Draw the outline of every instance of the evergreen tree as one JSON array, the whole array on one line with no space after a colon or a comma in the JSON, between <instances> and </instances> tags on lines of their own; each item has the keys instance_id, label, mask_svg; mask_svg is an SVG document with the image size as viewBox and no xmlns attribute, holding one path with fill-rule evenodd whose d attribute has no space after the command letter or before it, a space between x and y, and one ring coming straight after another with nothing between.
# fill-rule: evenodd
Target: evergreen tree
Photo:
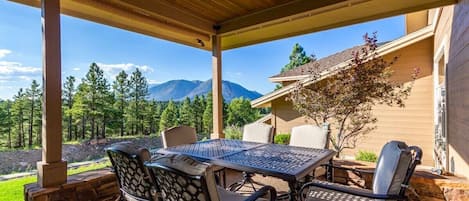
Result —
<instances>
[{"instance_id":1,"label":"evergreen tree","mask_svg":"<svg viewBox=\"0 0 469 201\"><path fill-rule=\"evenodd\" d=\"M75 119L74 124L74 125L77 129L75 129L76 133L75 134L75 138L77 138L78 126L79 128L80 126L81 139L85 139L86 135L86 127L88 116L90 110L88 106L87 107L86 92L86 85L82 83L77 86L77 91L74 96L73 100L74 100L71 113L72 113L72 118Z\"/></svg>"},{"instance_id":2,"label":"evergreen tree","mask_svg":"<svg viewBox=\"0 0 469 201\"><path fill-rule=\"evenodd\" d=\"M130 95L132 99L133 109L133 114L136 121L135 122L135 133L138 133L138 129L140 129L141 133L143 132L143 121L144 115L138 112L144 110L144 105L145 99L148 95L148 85L146 79L142 74L140 70L137 68L132 74L130 80Z\"/></svg>"},{"instance_id":3,"label":"evergreen tree","mask_svg":"<svg viewBox=\"0 0 469 201\"><path fill-rule=\"evenodd\" d=\"M204 96L200 96L196 95L194 98L194 100L192 102L193 115L194 125L197 133L202 133L203 131L204 126L203 125L203 116L205 108L205 103Z\"/></svg>"},{"instance_id":4,"label":"evergreen tree","mask_svg":"<svg viewBox=\"0 0 469 201\"><path fill-rule=\"evenodd\" d=\"M176 106L172 100L170 100L167 106L162 113L160 122L159 127L160 131L164 131L166 129L179 125L178 122L178 111Z\"/></svg>"},{"instance_id":5,"label":"evergreen tree","mask_svg":"<svg viewBox=\"0 0 469 201\"><path fill-rule=\"evenodd\" d=\"M213 129L213 105L212 92L210 91L207 95L204 113L203 114L203 130L204 134L210 135L212 133Z\"/></svg>"},{"instance_id":6,"label":"evergreen tree","mask_svg":"<svg viewBox=\"0 0 469 201\"><path fill-rule=\"evenodd\" d=\"M113 84L113 88L116 101L115 104L116 109L117 107L116 117L115 121L119 122L120 126L120 136L124 136L125 126L125 106L127 105L127 101L129 96L129 86L128 75L125 71L121 71L116 77L116 79Z\"/></svg>"},{"instance_id":7,"label":"evergreen tree","mask_svg":"<svg viewBox=\"0 0 469 201\"><path fill-rule=\"evenodd\" d=\"M11 149L12 148L11 133L11 123L12 125L11 119L11 115L10 111L11 105L11 101L7 100L8 101L0 101L0 132L7 135L7 143L6 147Z\"/></svg>"},{"instance_id":8,"label":"evergreen tree","mask_svg":"<svg viewBox=\"0 0 469 201\"><path fill-rule=\"evenodd\" d=\"M34 80L33 80L30 88L26 90L26 96L29 101L29 120L28 143L28 147L32 148L33 142L33 128L38 126L37 122L35 120L39 119L36 116L41 113L41 103L40 105L41 90L38 83ZM40 139L40 135L39 132L36 132L36 137ZM40 131L40 128L34 130L39 131Z\"/></svg>"},{"instance_id":9,"label":"evergreen tree","mask_svg":"<svg viewBox=\"0 0 469 201\"><path fill-rule=\"evenodd\" d=\"M72 134L73 120L72 115L73 97L76 89L75 88L75 77L71 76L67 76L63 88L63 104L65 105L64 114L67 120L67 134L68 132L67 138L68 140L72 140Z\"/></svg>"},{"instance_id":10,"label":"evergreen tree","mask_svg":"<svg viewBox=\"0 0 469 201\"><path fill-rule=\"evenodd\" d=\"M284 66L281 70L281 72L284 72L293 69L297 67L316 60L315 55L307 56L302 46L297 43L293 46L293 48L292 52L289 57L290 62Z\"/></svg>"},{"instance_id":11,"label":"evergreen tree","mask_svg":"<svg viewBox=\"0 0 469 201\"><path fill-rule=\"evenodd\" d=\"M190 126L194 126L194 114L190 99L187 96L185 100L184 100L180 109L180 124L183 125Z\"/></svg>"},{"instance_id":12,"label":"evergreen tree","mask_svg":"<svg viewBox=\"0 0 469 201\"><path fill-rule=\"evenodd\" d=\"M227 123L228 125L232 125L240 127L248 123L250 123L254 121L259 118L259 113L256 109L252 108L249 100L241 97L242 98L236 98L232 100L228 107L228 114Z\"/></svg>"},{"instance_id":13,"label":"evergreen tree","mask_svg":"<svg viewBox=\"0 0 469 201\"><path fill-rule=\"evenodd\" d=\"M17 134L16 143L15 147L23 147L25 146L24 127L24 120L25 120L24 116L26 108L25 105L25 93L23 92L23 88L20 88L17 94L13 97L14 101L13 101L11 113L12 115L12 124L13 124Z\"/></svg>"}]
</instances>

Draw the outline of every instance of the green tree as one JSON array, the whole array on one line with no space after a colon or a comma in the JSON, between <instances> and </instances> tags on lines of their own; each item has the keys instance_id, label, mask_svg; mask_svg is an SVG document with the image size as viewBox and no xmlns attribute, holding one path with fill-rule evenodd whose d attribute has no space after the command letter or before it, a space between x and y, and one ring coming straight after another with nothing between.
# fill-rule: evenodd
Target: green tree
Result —
<instances>
[{"instance_id":1,"label":"green tree","mask_svg":"<svg viewBox=\"0 0 469 201\"><path fill-rule=\"evenodd\" d=\"M179 117L180 115L179 123L182 125L190 126L194 126L194 112L191 103L190 99L187 96L186 98L183 102L180 108Z\"/></svg>"},{"instance_id":2,"label":"green tree","mask_svg":"<svg viewBox=\"0 0 469 201\"><path fill-rule=\"evenodd\" d=\"M231 101L228 107L228 114L227 123L228 125L232 125L240 127L248 123L250 123L254 121L259 118L259 113L256 109L252 108L249 100L242 97L240 98L236 98Z\"/></svg>"},{"instance_id":3,"label":"green tree","mask_svg":"<svg viewBox=\"0 0 469 201\"><path fill-rule=\"evenodd\" d=\"M88 72L85 77L82 81L83 85L84 98L84 102L89 109L89 114L91 122L91 137L89 138L94 138L98 139L99 126L98 124L100 120L102 121L104 117L104 106L106 98L108 94L109 88L107 81L104 77L103 71L101 69L96 63L92 63Z\"/></svg>"},{"instance_id":4,"label":"green tree","mask_svg":"<svg viewBox=\"0 0 469 201\"><path fill-rule=\"evenodd\" d=\"M178 125L178 110L175 104L172 100L170 100L167 106L162 113L159 126L160 131L164 131L164 130Z\"/></svg>"},{"instance_id":5,"label":"green tree","mask_svg":"<svg viewBox=\"0 0 469 201\"><path fill-rule=\"evenodd\" d=\"M72 118L76 120L74 121L75 131L75 137L77 138L78 127L80 127L81 139L85 139L86 135L86 128L89 111L89 107L87 105L88 100L86 100L86 87L84 83L80 83L77 88L77 91L74 96L74 101L71 112L72 114Z\"/></svg>"},{"instance_id":6,"label":"green tree","mask_svg":"<svg viewBox=\"0 0 469 201\"><path fill-rule=\"evenodd\" d=\"M75 81L76 81L74 76L69 76L67 77L63 87L63 104L65 105L64 114L67 120L67 138L69 141L72 140L73 128L73 117L72 113L73 101L73 97L76 90L75 87Z\"/></svg>"},{"instance_id":7,"label":"green tree","mask_svg":"<svg viewBox=\"0 0 469 201\"><path fill-rule=\"evenodd\" d=\"M135 125L132 125L132 129L135 126L135 132L131 132L134 134L138 133L139 128L142 134L143 132L143 121L144 115L138 111L144 111L144 106L145 100L148 95L148 86L146 78L142 75L141 71L137 68L132 74L130 78L130 96L132 100L133 112L133 116L135 119Z\"/></svg>"},{"instance_id":8,"label":"green tree","mask_svg":"<svg viewBox=\"0 0 469 201\"><path fill-rule=\"evenodd\" d=\"M200 96L196 95L194 98L194 100L192 102L193 115L194 125L197 133L199 133L203 132L204 127L203 124L203 116L205 108L205 100L204 96Z\"/></svg>"},{"instance_id":9,"label":"green tree","mask_svg":"<svg viewBox=\"0 0 469 201\"><path fill-rule=\"evenodd\" d=\"M295 90L290 94L289 98L293 103L295 109L301 114L309 117L319 126L325 123L331 125L331 130L330 141L333 147L337 152L337 157L345 149L351 149L356 148L357 141L376 127L372 125L378 121L372 114L373 105L381 104L385 104L389 106L395 106L404 107L404 101L410 93L413 83L404 88L403 83L398 83L390 80L392 73L391 66L397 59L396 57L391 61L386 61L377 54L376 34L371 37L365 36L365 46L359 51L353 53L353 58L347 67L337 70L337 72L326 80L322 80L321 72L317 69L312 69L311 74L311 79L315 82L321 82L319 84L306 85L298 82ZM415 73L411 75L414 80L418 74L418 68Z\"/></svg>"},{"instance_id":10,"label":"green tree","mask_svg":"<svg viewBox=\"0 0 469 201\"><path fill-rule=\"evenodd\" d=\"M293 69L297 67L316 60L315 55L307 56L302 46L297 43L293 46L293 49L289 57L290 62L284 66L281 70L281 72L284 72Z\"/></svg>"},{"instance_id":11,"label":"green tree","mask_svg":"<svg viewBox=\"0 0 469 201\"><path fill-rule=\"evenodd\" d=\"M25 145L25 141L24 132L25 134L24 125L25 117L24 117L26 109L26 101L25 94L22 87L21 87L15 96L14 94L12 107L11 111L12 119L12 124L13 124L17 134L16 143L15 147L24 147Z\"/></svg>"},{"instance_id":12,"label":"green tree","mask_svg":"<svg viewBox=\"0 0 469 201\"><path fill-rule=\"evenodd\" d=\"M11 128L12 121L11 120L11 111L10 113L11 107L12 102L8 100L6 101L0 101L0 132L2 133L6 133L7 137L7 148L12 148L11 131L12 131Z\"/></svg>"},{"instance_id":13,"label":"green tree","mask_svg":"<svg viewBox=\"0 0 469 201\"><path fill-rule=\"evenodd\" d=\"M33 80L31 85L29 89L26 90L26 94L25 95L28 100L29 104L29 117L28 124L29 122L28 139L28 147L32 148L33 142L33 130L36 130L36 138L38 139L41 137L39 132L41 128L40 124L36 123L41 119L37 118L38 114L41 114L41 106L40 101L41 93L40 85L35 81L37 80ZM39 140L36 141L39 142Z\"/></svg>"},{"instance_id":14,"label":"green tree","mask_svg":"<svg viewBox=\"0 0 469 201\"><path fill-rule=\"evenodd\" d=\"M116 109L117 107L116 117L115 121L119 122L120 126L120 136L124 136L125 126L125 106L127 105L127 101L129 96L129 84L128 75L125 71L121 71L116 77L116 78L113 84L113 88L116 101L115 104Z\"/></svg>"},{"instance_id":15,"label":"green tree","mask_svg":"<svg viewBox=\"0 0 469 201\"><path fill-rule=\"evenodd\" d=\"M213 105L212 92L210 91L206 96L206 100L205 109L203 113L203 130L204 134L210 135L213 131Z\"/></svg>"}]
</instances>

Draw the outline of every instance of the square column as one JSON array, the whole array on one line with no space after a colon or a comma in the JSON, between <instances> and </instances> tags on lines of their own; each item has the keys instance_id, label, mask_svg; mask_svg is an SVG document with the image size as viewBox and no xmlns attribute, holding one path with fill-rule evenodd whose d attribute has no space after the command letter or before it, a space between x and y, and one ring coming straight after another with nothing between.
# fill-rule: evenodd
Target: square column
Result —
<instances>
[{"instance_id":1,"label":"square column","mask_svg":"<svg viewBox=\"0 0 469 201\"><path fill-rule=\"evenodd\" d=\"M67 179L67 163L62 160L62 129L61 94L61 72L60 17L60 0L41 0L42 12L42 24L43 78L43 104L42 127L42 161L37 163L38 175L38 184L42 187L48 187L60 185L65 183Z\"/></svg>"},{"instance_id":2,"label":"square column","mask_svg":"<svg viewBox=\"0 0 469 201\"><path fill-rule=\"evenodd\" d=\"M222 64L221 41L221 37L216 35L212 36L212 93L213 99L212 97L213 103L213 132L211 135L211 139L220 138L224 138L223 127L223 109L222 86Z\"/></svg>"}]
</instances>

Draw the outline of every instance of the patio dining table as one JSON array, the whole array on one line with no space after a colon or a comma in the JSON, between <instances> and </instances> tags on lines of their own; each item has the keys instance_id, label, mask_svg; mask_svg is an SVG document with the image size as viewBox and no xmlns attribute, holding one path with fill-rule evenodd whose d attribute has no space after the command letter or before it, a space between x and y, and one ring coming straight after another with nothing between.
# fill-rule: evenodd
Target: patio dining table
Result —
<instances>
[{"instance_id":1,"label":"patio dining table","mask_svg":"<svg viewBox=\"0 0 469 201\"><path fill-rule=\"evenodd\" d=\"M251 172L278 178L288 182L290 190L289 195L290 200L296 200L299 187L298 182L307 176L316 168L325 163L331 163L335 152L328 149L318 149L299 147L284 145L259 143L236 140L222 139L211 139L213 140L202 141L192 144L187 144L160 149L150 151L155 154L162 154L175 153L188 155L197 159L220 166L246 172ZM329 170L326 175L330 178L332 173Z\"/></svg>"}]
</instances>

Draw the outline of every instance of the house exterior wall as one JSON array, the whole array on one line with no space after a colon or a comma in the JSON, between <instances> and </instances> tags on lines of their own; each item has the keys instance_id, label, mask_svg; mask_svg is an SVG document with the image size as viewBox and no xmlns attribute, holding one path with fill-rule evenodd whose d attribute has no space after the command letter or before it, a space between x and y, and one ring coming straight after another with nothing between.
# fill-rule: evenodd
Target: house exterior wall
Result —
<instances>
[{"instance_id":1,"label":"house exterior wall","mask_svg":"<svg viewBox=\"0 0 469 201\"><path fill-rule=\"evenodd\" d=\"M383 145L390 140L402 140L406 142L410 145L416 145L421 147L425 153L423 161L424 165L433 165L432 159L433 141L433 83L432 70L433 60L432 56L433 52L433 38L429 38L390 54L384 58L390 59L395 56L400 56L399 59L393 66L394 71L393 80L406 83L410 81L410 76L415 67L419 67L421 72L413 88L410 96L406 102L406 107L402 108L383 106L376 106L374 109L375 116L378 118L377 129L368 134L366 138L361 141L356 149L352 150L348 150L344 152L344 156L354 156L358 150L363 150L375 152L378 156ZM313 122L297 113L290 102L285 101L285 96L272 101L272 111L273 117L272 122L276 129L276 134L283 133L290 133L291 127Z\"/></svg>"},{"instance_id":2,"label":"house exterior wall","mask_svg":"<svg viewBox=\"0 0 469 201\"><path fill-rule=\"evenodd\" d=\"M435 41L434 45L435 55L441 51L444 53L447 64L447 98L448 102L447 107L447 112L448 126L447 126L449 150L448 157L449 161L449 171L469 178L469 119L469 0L462 0L452 6L448 6L443 8L439 19L437 25L435 33Z\"/></svg>"}]
</instances>

